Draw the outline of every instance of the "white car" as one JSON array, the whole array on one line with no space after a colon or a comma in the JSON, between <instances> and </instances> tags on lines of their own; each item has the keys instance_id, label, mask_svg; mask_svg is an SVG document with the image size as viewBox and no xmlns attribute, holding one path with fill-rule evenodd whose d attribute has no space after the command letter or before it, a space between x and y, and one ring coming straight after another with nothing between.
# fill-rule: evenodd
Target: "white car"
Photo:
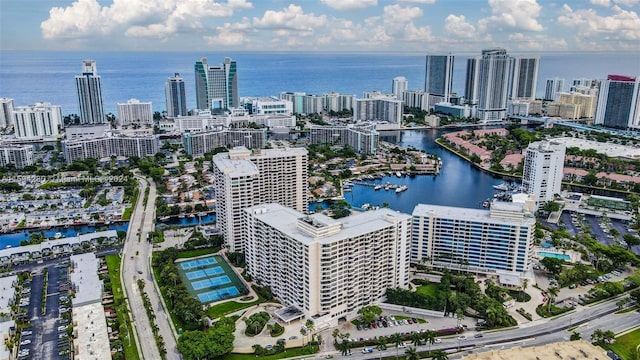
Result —
<instances>
[{"instance_id":1,"label":"white car","mask_svg":"<svg viewBox=\"0 0 640 360\"><path fill-rule=\"evenodd\" d=\"M434 343L438 344L442 342L443 341L439 338L436 338L434 341Z\"/></svg>"},{"instance_id":2,"label":"white car","mask_svg":"<svg viewBox=\"0 0 640 360\"><path fill-rule=\"evenodd\" d=\"M31 340L27 339L22 341L21 340L20 345L27 345L31 344Z\"/></svg>"}]
</instances>

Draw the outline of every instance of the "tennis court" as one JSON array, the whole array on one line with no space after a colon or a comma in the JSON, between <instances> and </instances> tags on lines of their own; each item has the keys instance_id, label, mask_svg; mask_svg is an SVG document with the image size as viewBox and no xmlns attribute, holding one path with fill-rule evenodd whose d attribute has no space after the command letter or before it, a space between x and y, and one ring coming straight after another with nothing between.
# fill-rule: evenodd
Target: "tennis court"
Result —
<instances>
[{"instance_id":1,"label":"tennis court","mask_svg":"<svg viewBox=\"0 0 640 360\"><path fill-rule=\"evenodd\" d=\"M179 262L175 264L181 279L185 285L189 294L204 304L228 299L248 294L246 286L231 267L221 255L209 255L205 257L190 259L183 262Z\"/></svg>"},{"instance_id":2,"label":"tennis court","mask_svg":"<svg viewBox=\"0 0 640 360\"><path fill-rule=\"evenodd\" d=\"M192 280L200 278L214 276L219 275L224 273L224 271L221 266L217 266L215 267L210 268L206 268L199 270L191 271L186 273L186 276L188 280Z\"/></svg>"},{"instance_id":3,"label":"tennis court","mask_svg":"<svg viewBox=\"0 0 640 360\"><path fill-rule=\"evenodd\" d=\"M210 288L226 284L231 283L230 278L226 275L217 277L211 278L195 281L191 283L194 290L199 290L207 288Z\"/></svg>"},{"instance_id":4,"label":"tennis court","mask_svg":"<svg viewBox=\"0 0 640 360\"><path fill-rule=\"evenodd\" d=\"M179 264L183 270L188 270L201 267L208 267L217 263L217 261L212 257L207 257L205 258L197 259L183 262Z\"/></svg>"},{"instance_id":5,"label":"tennis court","mask_svg":"<svg viewBox=\"0 0 640 360\"><path fill-rule=\"evenodd\" d=\"M227 298L234 297L240 294L238 290L235 286L231 286L224 288L210 291L203 293L198 294L198 298L202 303L218 301L218 300Z\"/></svg>"}]
</instances>

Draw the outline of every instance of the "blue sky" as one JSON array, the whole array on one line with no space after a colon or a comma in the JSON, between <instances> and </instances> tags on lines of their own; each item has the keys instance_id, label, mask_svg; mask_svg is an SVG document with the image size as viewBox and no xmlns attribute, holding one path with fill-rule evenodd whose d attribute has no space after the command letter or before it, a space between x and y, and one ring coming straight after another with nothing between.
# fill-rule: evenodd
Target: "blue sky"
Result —
<instances>
[{"instance_id":1,"label":"blue sky","mask_svg":"<svg viewBox=\"0 0 640 360\"><path fill-rule=\"evenodd\" d=\"M640 52L640 0L570 0L562 1L526 0L274 0L0 0L0 50L204 51L293 51L440 52L476 53L483 48L497 46L507 47L511 51L533 52L554 51L625 51Z\"/></svg>"}]
</instances>

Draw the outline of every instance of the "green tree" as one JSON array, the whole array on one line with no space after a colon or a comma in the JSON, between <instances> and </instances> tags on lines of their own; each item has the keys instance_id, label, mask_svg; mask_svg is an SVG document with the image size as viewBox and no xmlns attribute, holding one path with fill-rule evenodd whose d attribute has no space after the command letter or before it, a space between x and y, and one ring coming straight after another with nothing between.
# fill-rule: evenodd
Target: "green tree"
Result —
<instances>
[{"instance_id":1,"label":"green tree","mask_svg":"<svg viewBox=\"0 0 640 360\"><path fill-rule=\"evenodd\" d=\"M582 338L581 334L575 331L571 333L570 340L570 341L574 341L581 340Z\"/></svg>"},{"instance_id":2,"label":"green tree","mask_svg":"<svg viewBox=\"0 0 640 360\"><path fill-rule=\"evenodd\" d=\"M338 344L339 351L340 350L342 355L344 356L348 355L351 351L350 350L352 346L352 344L349 340L345 338L341 340L343 341Z\"/></svg>"},{"instance_id":3,"label":"green tree","mask_svg":"<svg viewBox=\"0 0 640 360\"><path fill-rule=\"evenodd\" d=\"M436 350L431 354L432 356L432 360L448 360L448 356L447 353L442 350Z\"/></svg>"},{"instance_id":4,"label":"green tree","mask_svg":"<svg viewBox=\"0 0 640 360\"><path fill-rule=\"evenodd\" d=\"M389 338L390 341L395 345L396 349L396 360L398 357L398 352L399 348L403 343L403 337L398 333L393 333Z\"/></svg>"},{"instance_id":5,"label":"green tree","mask_svg":"<svg viewBox=\"0 0 640 360\"><path fill-rule=\"evenodd\" d=\"M429 346L428 348L430 352L431 346L435 343L436 335L437 337L437 332L433 330L427 330L422 333L424 339L428 345Z\"/></svg>"},{"instance_id":6,"label":"green tree","mask_svg":"<svg viewBox=\"0 0 640 360\"><path fill-rule=\"evenodd\" d=\"M419 358L416 348L412 347L408 347L405 351L406 359L409 360L418 360Z\"/></svg>"},{"instance_id":7,"label":"green tree","mask_svg":"<svg viewBox=\"0 0 640 360\"><path fill-rule=\"evenodd\" d=\"M563 267L564 261L561 259L553 258L549 257L545 257L539 262L543 265L544 265L547 270L547 271L556 276L558 276L561 272Z\"/></svg>"},{"instance_id":8,"label":"green tree","mask_svg":"<svg viewBox=\"0 0 640 360\"><path fill-rule=\"evenodd\" d=\"M357 313L361 315L363 323L368 324L374 321L382 312L381 308L377 306L373 305L369 306L366 306L359 309Z\"/></svg>"},{"instance_id":9,"label":"green tree","mask_svg":"<svg viewBox=\"0 0 640 360\"><path fill-rule=\"evenodd\" d=\"M550 213L551 212L556 212L560 210L560 204L554 201L548 201L544 203L543 210Z\"/></svg>"},{"instance_id":10,"label":"green tree","mask_svg":"<svg viewBox=\"0 0 640 360\"><path fill-rule=\"evenodd\" d=\"M634 235L630 233L628 233L622 236L626 244L627 251L628 250L630 250L632 246L640 245L640 237Z\"/></svg>"}]
</instances>

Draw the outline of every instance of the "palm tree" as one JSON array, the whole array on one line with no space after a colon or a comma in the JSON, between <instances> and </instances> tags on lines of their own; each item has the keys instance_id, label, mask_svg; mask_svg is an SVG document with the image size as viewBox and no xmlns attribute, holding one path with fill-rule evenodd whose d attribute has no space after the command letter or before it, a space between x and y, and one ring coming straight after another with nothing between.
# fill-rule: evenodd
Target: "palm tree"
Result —
<instances>
[{"instance_id":1,"label":"palm tree","mask_svg":"<svg viewBox=\"0 0 640 360\"><path fill-rule=\"evenodd\" d=\"M351 342L347 339L343 339L341 343L338 344L338 346L340 350L342 355L345 356L350 353L351 346Z\"/></svg>"},{"instance_id":2,"label":"palm tree","mask_svg":"<svg viewBox=\"0 0 640 360\"><path fill-rule=\"evenodd\" d=\"M403 338L399 333L395 333L391 335L389 339L396 347L396 360L398 357L398 352L399 346L403 344Z\"/></svg>"},{"instance_id":3,"label":"palm tree","mask_svg":"<svg viewBox=\"0 0 640 360\"><path fill-rule=\"evenodd\" d=\"M387 341L386 337L382 336L381 336L376 339L376 350L381 351L383 351L387 349ZM382 356L380 352L379 355L380 360Z\"/></svg>"},{"instance_id":4,"label":"palm tree","mask_svg":"<svg viewBox=\"0 0 640 360\"><path fill-rule=\"evenodd\" d=\"M556 287L550 287L547 289L547 293L549 296L549 300L548 311L550 314L550 308L553 301L558 294L559 293L559 289Z\"/></svg>"},{"instance_id":5,"label":"palm tree","mask_svg":"<svg viewBox=\"0 0 640 360\"><path fill-rule=\"evenodd\" d=\"M306 328L303 326L302 328L301 326L300 333L302 337L303 342L302 346L304 347L305 346L304 341L305 343L305 338L307 334Z\"/></svg>"},{"instance_id":6,"label":"palm tree","mask_svg":"<svg viewBox=\"0 0 640 360\"><path fill-rule=\"evenodd\" d=\"M602 342L604 333L603 330L599 329L597 329L592 333L591 337L591 341L594 343L599 344Z\"/></svg>"},{"instance_id":7,"label":"palm tree","mask_svg":"<svg viewBox=\"0 0 640 360\"><path fill-rule=\"evenodd\" d=\"M339 329L336 328L332 333L332 337L334 338L334 343L337 343L337 339L340 335Z\"/></svg>"},{"instance_id":8,"label":"palm tree","mask_svg":"<svg viewBox=\"0 0 640 360\"><path fill-rule=\"evenodd\" d=\"M310 334L311 341L310 339L309 344L314 341L314 332L313 334L314 329L314 325L312 321L311 320L307 320L305 324L308 334Z\"/></svg>"},{"instance_id":9,"label":"palm tree","mask_svg":"<svg viewBox=\"0 0 640 360\"><path fill-rule=\"evenodd\" d=\"M447 353L442 350L436 350L431 354L432 356L432 360L448 360L448 356Z\"/></svg>"},{"instance_id":10,"label":"palm tree","mask_svg":"<svg viewBox=\"0 0 640 360\"><path fill-rule=\"evenodd\" d=\"M405 350L405 354L407 355L406 359L409 360L418 360L419 358L416 348L412 347L410 347Z\"/></svg>"},{"instance_id":11,"label":"palm tree","mask_svg":"<svg viewBox=\"0 0 640 360\"><path fill-rule=\"evenodd\" d=\"M437 332L433 330L427 330L423 333L422 334L424 339L427 343L429 346L429 350L430 352L431 345L435 343Z\"/></svg>"},{"instance_id":12,"label":"palm tree","mask_svg":"<svg viewBox=\"0 0 640 360\"><path fill-rule=\"evenodd\" d=\"M417 347L417 346L421 344L422 338L421 334L416 332L417 333L413 333L411 338L412 340L412 344Z\"/></svg>"}]
</instances>

